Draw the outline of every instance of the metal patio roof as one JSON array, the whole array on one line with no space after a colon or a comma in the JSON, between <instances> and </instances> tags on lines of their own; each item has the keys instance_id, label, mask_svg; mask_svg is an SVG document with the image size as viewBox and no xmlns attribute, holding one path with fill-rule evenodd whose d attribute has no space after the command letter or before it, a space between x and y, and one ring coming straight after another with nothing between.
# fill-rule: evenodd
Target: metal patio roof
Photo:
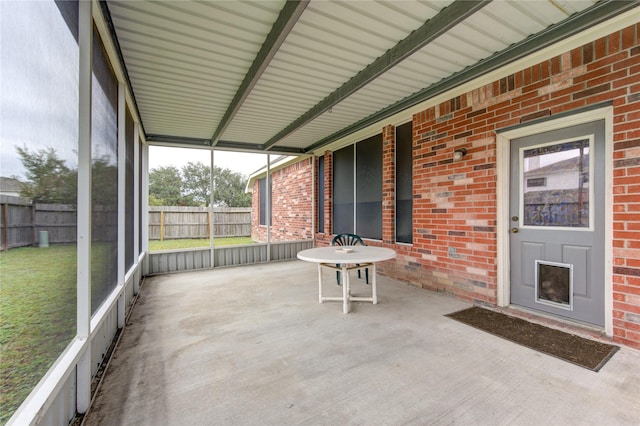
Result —
<instances>
[{"instance_id":1,"label":"metal patio roof","mask_svg":"<svg viewBox=\"0 0 640 426\"><path fill-rule=\"evenodd\" d=\"M638 6L636 1L553 0L437 1L150 1L102 0L101 9L115 38L148 143L287 154L305 154L427 99Z\"/></svg>"}]
</instances>

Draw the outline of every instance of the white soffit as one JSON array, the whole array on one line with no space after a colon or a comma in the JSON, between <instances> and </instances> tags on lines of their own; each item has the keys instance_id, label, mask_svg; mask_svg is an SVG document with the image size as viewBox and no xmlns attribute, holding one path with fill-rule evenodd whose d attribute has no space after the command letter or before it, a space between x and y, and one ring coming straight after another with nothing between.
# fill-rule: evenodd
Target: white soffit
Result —
<instances>
[{"instance_id":1,"label":"white soffit","mask_svg":"<svg viewBox=\"0 0 640 426\"><path fill-rule=\"evenodd\" d=\"M425 33L416 31L432 19L440 25L453 14L446 11L471 8L455 1L331 1L315 0L300 3L299 14L293 14L280 42L274 44L273 54L266 57L266 65L248 85L244 86L270 34L290 4L285 1L141 1L107 0L108 8L146 135L167 137L155 139L157 143L216 144L223 149L231 149L284 152L302 152L338 138L365 122L369 123L382 112L416 94L433 93L425 89L444 87L443 82L502 51L594 5L597 0L495 0L478 9L413 53L369 81L360 74L363 70L374 71L389 52L402 54L399 43L412 35ZM343 91L353 80L361 84L353 92Z\"/></svg>"},{"instance_id":2,"label":"white soffit","mask_svg":"<svg viewBox=\"0 0 640 426\"><path fill-rule=\"evenodd\" d=\"M286 1L235 2L225 1L191 2L127 1L115 0L108 3L138 107L147 133L202 138L210 138L215 130Z\"/></svg>"},{"instance_id":3,"label":"white soffit","mask_svg":"<svg viewBox=\"0 0 640 426\"><path fill-rule=\"evenodd\" d=\"M596 1L583 1L560 7L556 1L494 1L403 61L395 67L333 107L331 113L323 114L314 121L303 126L280 142L278 146L305 147L335 133L352 123L362 120L392 104L399 101L504 49L547 27L563 20L575 12L590 6Z\"/></svg>"},{"instance_id":4,"label":"white soffit","mask_svg":"<svg viewBox=\"0 0 640 426\"><path fill-rule=\"evenodd\" d=\"M243 106L221 138L227 141L264 143L293 121L310 109L423 24L451 2L392 2L350 1L346 2L314 1L309 4ZM295 105L295 108L281 108L282 105ZM270 121L259 126L267 115Z\"/></svg>"}]
</instances>

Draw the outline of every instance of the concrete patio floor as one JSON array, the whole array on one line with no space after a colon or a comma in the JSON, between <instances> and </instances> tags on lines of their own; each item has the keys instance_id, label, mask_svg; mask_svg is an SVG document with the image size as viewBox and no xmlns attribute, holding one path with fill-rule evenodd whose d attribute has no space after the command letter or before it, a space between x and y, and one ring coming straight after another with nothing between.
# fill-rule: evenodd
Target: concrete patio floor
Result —
<instances>
[{"instance_id":1,"label":"concrete patio floor","mask_svg":"<svg viewBox=\"0 0 640 426\"><path fill-rule=\"evenodd\" d=\"M381 276L378 280L379 305L355 302L349 315L343 314L340 302L317 303L317 266L299 261L285 262L158 276L146 280L84 425L92 425L474 425L640 425L640 352L623 346L603 368L597 373L512 343L454 321L444 315L470 306L466 303ZM327 290L340 294L332 270L323 274ZM370 290L352 274L354 293Z\"/></svg>"}]
</instances>

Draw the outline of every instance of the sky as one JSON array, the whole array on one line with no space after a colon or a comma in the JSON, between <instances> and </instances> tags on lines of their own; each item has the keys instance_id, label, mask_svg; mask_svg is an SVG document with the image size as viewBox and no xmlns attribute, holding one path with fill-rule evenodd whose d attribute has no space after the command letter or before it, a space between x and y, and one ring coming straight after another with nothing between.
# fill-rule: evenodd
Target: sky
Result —
<instances>
[{"instance_id":1,"label":"sky","mask_svg":"<svg viewBox=\"0 0 640 426\"><path fill-rule=\"evenodd\" d=\"M155 146L149 146L149 169L172 165L180 168L189 162L200 162L206 165L210 165L210 151L201 149L178 148ZM239 152L215 151L214 156L214 163L216 167L226 168L236 172L241 173L247 177L257 170L265 166L267 156L264 154L259 154ZM272 161L278 155L272 155L271 157Z\"/></svg>"}]
</instances>

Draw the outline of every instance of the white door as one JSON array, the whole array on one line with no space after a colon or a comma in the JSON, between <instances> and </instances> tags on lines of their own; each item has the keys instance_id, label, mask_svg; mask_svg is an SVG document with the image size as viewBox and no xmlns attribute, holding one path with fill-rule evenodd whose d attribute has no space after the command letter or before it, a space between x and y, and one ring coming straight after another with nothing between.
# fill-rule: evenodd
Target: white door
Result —
<instances>
[{"instance_id":1,"label":"white door","mask_svg":"<svg viewBox=\"0 0 640 426\"><path fill-rule=\"evenodd\" d=\"M604 326L604 247L605 159L604 120L588 123L511 140L510 211L510 263L511 303L547 313L597 325Z\"/></svg>"}]
</instances>

